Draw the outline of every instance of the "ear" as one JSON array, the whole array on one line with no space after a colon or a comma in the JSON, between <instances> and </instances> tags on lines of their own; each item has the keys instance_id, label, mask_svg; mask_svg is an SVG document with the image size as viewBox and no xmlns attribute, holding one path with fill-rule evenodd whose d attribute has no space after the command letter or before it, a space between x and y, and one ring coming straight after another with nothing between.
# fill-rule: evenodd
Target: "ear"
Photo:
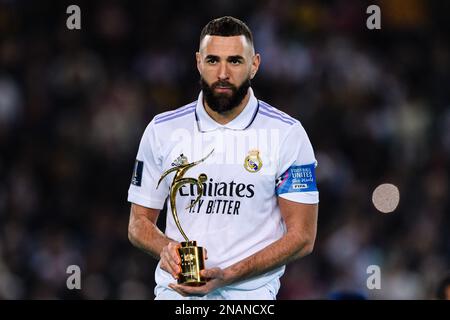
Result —
<instances>
[{"instance_id":1,"label":"ear","mask_svg":"<svg viewBox=\"0 0 450 320\"><path fill-rule=\"evenodd\" d=\"M259 68L261 61L260 53L259 55L258 53L254 55L252 59L252 63L250 73L250 79L253 79L255 76Z\"/></svg>"},{"instance_id":2,"label":"ear","mask_svg":"<svg viewBox=\"0 0 450 320\"><path fill-rule=\"evenodd\" d=\"M202 66L201 56L200 52L196 52L196 60L197 68L200 74L201 74Z\"/></svg>"}]
</instances>

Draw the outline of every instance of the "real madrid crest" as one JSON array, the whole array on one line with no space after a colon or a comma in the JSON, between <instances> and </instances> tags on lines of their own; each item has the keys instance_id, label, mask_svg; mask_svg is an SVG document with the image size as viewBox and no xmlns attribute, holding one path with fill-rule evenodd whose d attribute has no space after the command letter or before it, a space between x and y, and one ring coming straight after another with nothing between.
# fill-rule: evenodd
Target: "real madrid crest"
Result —
<instances>
[{"instance_id":1,"label":"real madrid crest","mask_svg":"<svg viewBox=\"0 0 450 320\"><path fill-rule=\"evenodd\" d=\"M244 162L244 168L248 171L253 173L258 172L261 168L263 164L261 159L259 156L259 151L255 149L251 150L250 150Z\"/></svg>"}]
</instances>

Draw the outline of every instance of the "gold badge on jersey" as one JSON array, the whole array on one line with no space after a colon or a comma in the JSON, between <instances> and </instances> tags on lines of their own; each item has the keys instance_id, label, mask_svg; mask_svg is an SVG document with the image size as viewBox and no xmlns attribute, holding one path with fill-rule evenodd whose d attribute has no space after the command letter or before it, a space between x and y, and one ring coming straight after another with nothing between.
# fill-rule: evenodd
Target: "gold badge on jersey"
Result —
<instances>
[{"instance_id":1,"label":"gold badge on jersey","mask_svg":"<svg viewBox=\"0 0 450 320\"><path fill-rule=\"evenodd\" d=\"M261 159L259 156L259 151L255 149L251 150L250 150L244 162L244 168L248 171L253 173L258 172L261 168L263 164Z\"/></svg>"}]
</instances>

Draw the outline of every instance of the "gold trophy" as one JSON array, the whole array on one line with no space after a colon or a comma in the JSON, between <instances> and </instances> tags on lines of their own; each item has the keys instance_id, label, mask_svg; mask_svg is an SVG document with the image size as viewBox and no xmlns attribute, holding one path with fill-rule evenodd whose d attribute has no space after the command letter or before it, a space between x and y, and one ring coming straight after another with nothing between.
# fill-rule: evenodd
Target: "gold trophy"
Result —
<instances>
[{"instance_id":1,"label":"gold trophy","mask_svg":"<svg viewBox=\"0 0 450 320\"><path fill-rule=\"evenodd\" d=\"M193 203L185 208L190 210L200 199L203 193L203 182L207 181L207 176L203 173L198 176L198 179L192 178L185 178L183 177L187 170L204 161L211 155L214 150L212 150L207 156L200 160L195 162L189 163L186 157L182 153L172 164L174 167L164 172L158 182L157 188L162 180L169 174L176 171L171 185L169 195L172 214L177 227L181 233L185 240L178 249L181 260L181 271L177 283L190 286L200 286L206 284L206 279L200 275L200 271L204 269L204 264L203 247L198 247L196 241L191 240L187 237L180 224L178 217L175 200L179 188L186 184L192 184L197 186L197 197Z\"/></svg>"}]
</instances>

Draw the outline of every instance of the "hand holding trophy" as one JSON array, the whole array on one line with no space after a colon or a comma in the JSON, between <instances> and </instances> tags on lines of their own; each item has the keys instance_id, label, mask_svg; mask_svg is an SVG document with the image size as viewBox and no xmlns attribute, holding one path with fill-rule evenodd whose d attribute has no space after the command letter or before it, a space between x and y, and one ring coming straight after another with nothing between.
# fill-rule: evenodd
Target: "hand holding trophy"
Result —
<instances>
[{"instance_id":1,"label":"hand holding trophy","mask_svg":"<svg viewBox=\"0 0 450 320\"><path fill-rule=\"evenodd\" d=\"M197 186L197 197L193 203L185 209L191 209L200 199L203 193L203 184L207 179L206 174L202 173L198 176L198 179L192 178L186 178L182 176L191 168L207 159L214 151L213 149L207 156L202 159L195 162L189 163L186 157L182 155L173 163L174 167L164 172L158 182L157 188L162 180L170 173L175 172L175 174L170 187L169 195L172 214L176 225L185 240L178 249L181 260L181 271L177 283L190 286L200 286L206 283L206 279L200 275L200 271L204 269L204 264L203 247L198 247L196 241L191 240L187 237L180 224L178 217L176 205L176 195L179 189L186 184L192 184Z\"/></svg>"}]
</instances>

